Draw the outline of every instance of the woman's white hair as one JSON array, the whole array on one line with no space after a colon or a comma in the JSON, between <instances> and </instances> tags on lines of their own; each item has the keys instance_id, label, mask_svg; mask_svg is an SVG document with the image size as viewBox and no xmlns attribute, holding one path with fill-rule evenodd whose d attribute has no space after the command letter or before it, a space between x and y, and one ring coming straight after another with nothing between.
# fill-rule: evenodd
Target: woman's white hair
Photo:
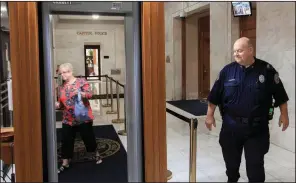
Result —
<instances>
[{"instance_id":1,"label":"woman's white hair","mask_svg":"<svg viewBox=\"0 0 296 183\"><path fill-rule=\"evenodd\" d=\"M73 67L71 63L64 63L59 66L60 71L62 69L66 69L72 72L73 72Z\"/></svg>"}]
</instances>

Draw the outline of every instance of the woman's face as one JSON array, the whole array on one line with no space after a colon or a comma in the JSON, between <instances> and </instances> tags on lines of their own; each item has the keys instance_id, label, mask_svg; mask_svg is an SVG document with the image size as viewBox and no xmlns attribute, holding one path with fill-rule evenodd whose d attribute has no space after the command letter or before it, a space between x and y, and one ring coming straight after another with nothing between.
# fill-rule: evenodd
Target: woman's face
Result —
<instances>
[{"instance_id":1,"label":"woman's face","mask_svg":"<svg viewBox=\"0 0 296 183\"><path fill-rule=\"evenodd\" d=\"M67 81L68 80L72 77L72 71L68 70L70 69L64 68L60 68L60 70L59 70L63 80Z\"/></svg>"}]
</instances>

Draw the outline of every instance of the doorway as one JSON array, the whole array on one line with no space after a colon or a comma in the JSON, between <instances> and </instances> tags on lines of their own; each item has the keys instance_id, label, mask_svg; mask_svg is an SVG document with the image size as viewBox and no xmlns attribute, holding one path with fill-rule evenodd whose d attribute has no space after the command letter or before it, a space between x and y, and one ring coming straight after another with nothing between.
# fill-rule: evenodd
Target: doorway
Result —
<instances>
[{"instance_id":1,"label":"doorway","mask_svg":"<svg viewBox=\"0 0 296 183\"><path fill-rule=\"evenodd\" d=\"M256 56L256 7L254 7L255 3L253 4L252 2L252 15L250 16L245 16L239 17L239 23L240 37L248 37L250 40L253 46L254 50L254 56Z\"/></svg>"},{"instance_id":2,"label":"doorway","mask_svg":"<svg viewBox=\"0 0 296 183\"><path fill-rule=\"evenodd\" d=\"M198 72L198 88L199 98L206 98L208 95L210 91L210 18L209 14L199 18L198 21Z\"/></svg>"},{"instance_id":3,"label":"doorway","mask_svg":"<svg viewBox=\"0 0 296 183\"><path fill-rule=\"evenodd\" d=\"M84 52L85 70L85 74L86 78L89 76L97 76L101 81L101 68L100 51L100 45L85 45L84 48Z\"/></svg>"},{"instance_id":4,"label":"doorway","mask_svg":"<svg viewBox=\"0 0 296 183\"><path fill-rule=\"evenodd\" d=\"M73 2L69 4L64 4L44 2L39 5L41 5L40 17L43 17L39 25L42 32L40 39L43 47L41 57L44 75L41 79L45 81L42 87L48 89L40 91L46 95L42 111L46 111L42 117L45 122L44 128L47 135L43 134L43 143L47 145L43 152L46 159L45 168L48 180L56 182L64 180L81 181L86 178L87 171L77 173L78 169L74 169L74 164L71 170L64 173L58 174L57 167L62 166L57 162L62 160L61 155L62 155L61 138L63 130L55 123L56 119L54 103L51 91L52 87L53 69L54 58L52 57L53 33L53 15L81 16L80 20L85 18L89 21L98 21L95 23L90 23L82 29L86 29L83 35L78 40L76 35L79 30L68 30L67 33L63 30L59 30L58 35L61 39L55 48L65 47L65 43L76 40L67 51L72 53L73 69L77 71L85 69L85 76L97 75L101 75L100 60L100 50L102 46L112 51L112 44L109 44L114 37L112 37L111 28L109 34L97 34L94 29L101 29L94 26L99 23L108 22L103 28L110 27L110 21L114 21L123 25L122 33L124 35L126 63L126 82L124 86L125 94L124 94L125 124L128 134L124 141L120 139L113 124L95 125L95 120L93 120L93 127L94 133L97 143L97 148L102 158L106 157L100 165L90 164L95 162L89 162L93 156L89 157L84 147L81 152L82 135L75 139L74 148L74 152L79 152L73 156L73 161L78 162L82 161L88 164L86 168L79 163L76 167L84 170L93 166L92 181L100 181L99 177L105 177L101 181L143 181L142 158L143 158L141 138L142 138L142 118L141 113L142 109L141 96L142 91L141 82L137 82L141 77L140 58L141 50L134 50L140 46L140 4L132 2L113 3L111 2ZM81 40L88 42L95 39L102 43L99 46L81 45ZM58 25L65 29L69 29L69 26L73 24L73 20ZM117 83L109 78L107 87L110 85L110 90ZM109 126L109 132L112 132L112 137L103 130L104 126ZM63 53L58 52L56 58L64 58ZM122 164L122 161L125 166L117 169L113 166ZM117 160L122 151L125 158ZM113 159L114 155L118 162L114 162L108 165ZM84 53L77 51L82 48L84 48ZM122 176L109 176L114 173ZM126 143L127 150L123 147ZM124 176L124 180L118 178ZM121 16L123 19L116 20ZM113 111L113 104L110 109ZM86 155L88 162L85 162ZM104 173L108 169L111 171ZM63 39L64 43L60 44Z\"/></svg>"}]
</instances>

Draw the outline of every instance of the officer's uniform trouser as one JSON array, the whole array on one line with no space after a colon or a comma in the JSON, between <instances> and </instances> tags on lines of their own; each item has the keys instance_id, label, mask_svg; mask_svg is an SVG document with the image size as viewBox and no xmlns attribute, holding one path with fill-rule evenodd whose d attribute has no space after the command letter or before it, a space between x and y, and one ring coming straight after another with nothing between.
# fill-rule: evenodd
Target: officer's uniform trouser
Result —
<instances>
[{"instance_id":1,"label":"officer's uniform trouser","mask_svg":"<svg viewBox=\"0 0 296 183\"><path fill-rule=\"evenodd\" d=\"M93 123L91 122L87 122L89 123L83 123L79 125L75 126L72 126L65 124L62 125L62 159L70 159L73 157L74 145L76 134L76 132L80 132L80 135L86 147L87 152L95 152L97 147L96 140L93 130L92 125Z\"/></svg>"},{"instance_id":2,"label":"officer's uniform trouser","mask_svg":"<svg viewBox=\"0 0 296 183\"><path fill-rule=\"evenodd\" d=\"M224 124L226 123L224 122L220 133L219 142L221 146L224 159L226 166L226 173L228 177L228 182L237 182L240 177L239 170L243 148L245 154L247 175L250 182L264 182L265 180L264 159L264 155L269 151L270 138L268 126L264 127L251 127L245 124L236 124L234 129Z\"/></svg>"}]
</instances>

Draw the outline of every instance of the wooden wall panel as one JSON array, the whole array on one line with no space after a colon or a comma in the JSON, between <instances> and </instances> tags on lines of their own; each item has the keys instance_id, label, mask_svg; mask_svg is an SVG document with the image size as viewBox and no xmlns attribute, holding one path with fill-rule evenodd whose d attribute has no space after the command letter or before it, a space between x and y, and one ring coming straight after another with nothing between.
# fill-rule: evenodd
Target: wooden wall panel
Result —
<instances>
[{"instance_id":1,"label":"wooden wall panel","mask_svg":"<svg viewBox=\"0 0 296 183\"><path fill-rule=\"evenodd\" d=\"M39 56L38 31L37 2L9 2L9 12L10 32L11 52L12 84L13 91L14 113L15 142L15 148L16 182L43 182L42 157L41 118L39 69Z\"/></svg>"},{"instance_id":2,"label":"wooden wall panel","mask_svg":"<svg viewBox=\"0 0 296 183\"><path fill-rule=\"evenodd\" d=\"M164 12L164 2L143 2L142 7L142 68L143 86L144 132L144 146L145 168L145 182L167 182L167 156L166 133L166 118L165 87L165 45Z\"/></svg>"}]
</instances>

